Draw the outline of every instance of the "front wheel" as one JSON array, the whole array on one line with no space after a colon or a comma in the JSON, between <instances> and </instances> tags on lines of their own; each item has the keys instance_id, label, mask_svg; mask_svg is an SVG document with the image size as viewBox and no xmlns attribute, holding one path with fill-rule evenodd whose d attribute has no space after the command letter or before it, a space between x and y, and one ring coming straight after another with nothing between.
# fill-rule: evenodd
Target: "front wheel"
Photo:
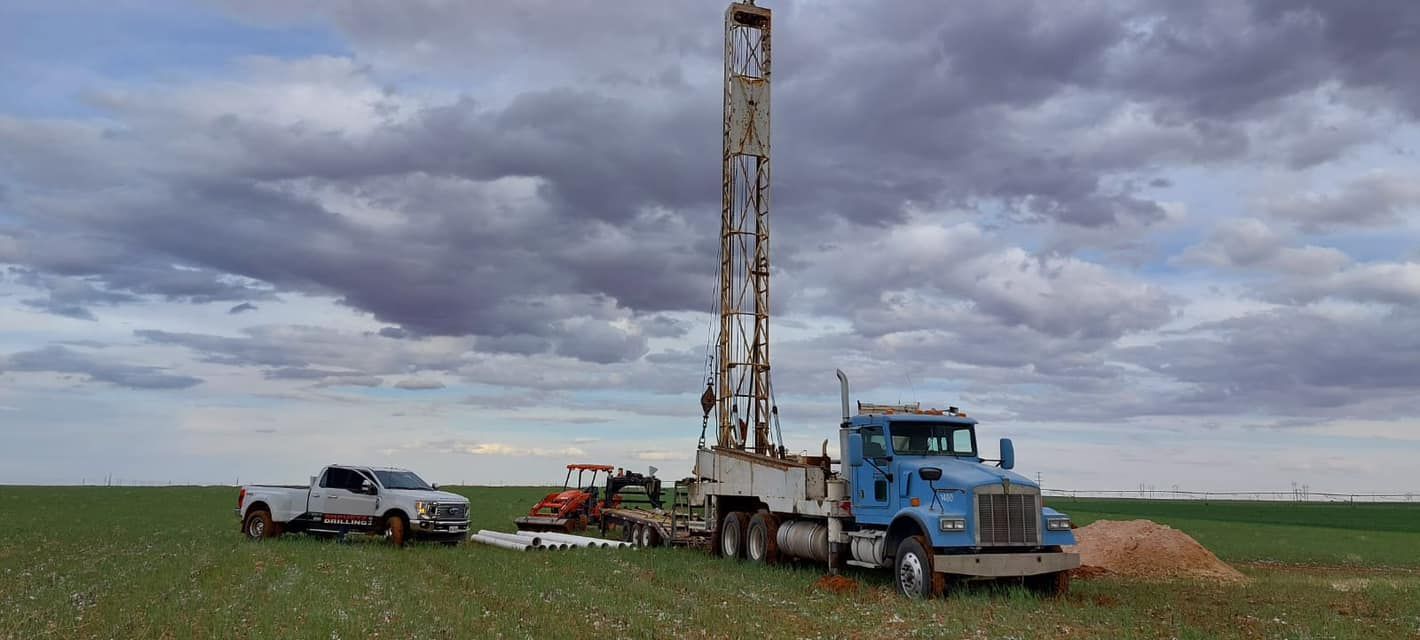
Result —
<instances>
[{"instance_id":1,"label":"front wheel","mask_svg":"<svg viewBox=\"0 0 1420 640\"><path fill-rule=\"evenodd\" d=\"M1040 595L1048 597L1059 597L1065 595L1069 591L1071 575L1069 571L1060 571L1056 572L1029 576L1025 578L1025 586L1030 590Z\"/></svg>"},{"instance_id":2,"label":"front wheel","mask_svg":"<svg viewBox=\"0 0 1420 640\"><path fill-rule=\"evenodd\" d=\"M395 547L400 548L404 547L407 541L407 525L405 519L398 515L391 515L385 519L385 528L382 536Z\"/></svg>"},{"instance_id":3,"label":"front wheel","mask_svg":"<svg viewBox=\"0 0 1420 640\"><path fill-rule=\"evenodd\" d=\"M941 594L945 583L945 577L933 571L931 551L922 536L913 536L905 539L898 546L895 561L895 581L899 592L912 599L927 599Z\"/></svg>"},{"instance_id":4,"label":"front wheel","mask_svg":"<svg viewBox=\"0 0 1420 640\"><path fill-rule=\"evenodd\" d=\"M243 524L243 532L249 540L259 540L267 538L272 538L279 534L278 528L272 520L270 513L265 510L254 510L248 514Z\"/></svg>"}]
</instances>

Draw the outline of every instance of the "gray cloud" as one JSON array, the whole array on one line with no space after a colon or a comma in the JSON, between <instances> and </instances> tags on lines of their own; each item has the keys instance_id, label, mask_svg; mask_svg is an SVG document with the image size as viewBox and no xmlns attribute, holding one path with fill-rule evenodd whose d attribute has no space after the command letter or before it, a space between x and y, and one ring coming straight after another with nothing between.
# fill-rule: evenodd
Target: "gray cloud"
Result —
<instances>
[{"instance_id":1,"label":"gray cloud","mask_svg":"<svg viewBox=\"0 0 1420 640\"><path fill-rule=\"evenodd\" d=\"M445 388L446 386L443 382L431 379L411 378L398 381L393 386L396 388L406 390L432 390Z\"/></svg>"},{"instance_id":2,"label":"gray cloud","mask_svg":"<svg viewBox=\"0 0 1420 640\"><path fill-rule=\"evenodd\" d=\"M229 308L228 314L233 315L258 310L257 306L248 302L244 302Z\"/></svg>"},{"instance_id":3,"label":"gray cloud","mask_svg":"<svg viewBox=\"0 0 1420 640\"><path fill-rule=\"evenodd\" d=\"M713 257L716 165L718 12L692 3L664 3L644 16L657 35L627 37L623 29L593 30L607 16L561 4L533 21L526 12L445 5L401 6L397 21L376 5L331 6L298 18L279 6L244 3L229 10L257 22L325 20L346 34L371 67L336 59L250 63L247 89L198 86L138 93L105 92L94 103L126 126L122 135L87 123L4 120L0 133L12 171L4 184L12 206L33 224L16 260L42 272L89 278L98 295L156 295L197 302L261 297L254 284L222 278L231 273L283 290L328 295L420 335L475 335L595 358L637 356L636 344L608 347L611 329L540 313L548 296L602 296L623 314L704 308ZM1245 158L1261 128L1282 112L1306 121L1309 97L1336 80L1345 100L1409 109L1413 95L1374 92L1405 77L1396 61L1411 37L1370 10L1318 5L1089 4L1063 17L1049 2L1007 2L983 11L911 3L886 11L855 4L781 8L780 89L779 165L775 215L785 233L814 236L825 220L840 217L878 225L901 221L906 207L979 206L1018 221L1054 221L1080 227L1147 226L1164 218L1163 208L1127 179L1162 166ZM503 94L436 102L382 89L374 70L418 68L436 59L479 60L510 47L531 52ZM130 185L118 196L90 202L78 193L58 201L36 197L42 187L71 180L77 166L94 183ZM344 107L333 118L315 111L242 109L296 86ZM1313 163L1368 135L1351 127L1331 148L1298 151ZM35 302L37 308L84 317L86 305L63 300ZM804 245L780 242L775 256L787 265ZM561 69L539 85L526 84L533 68ZM645 70L646 51L656 51L667 63ZM1394 38L1360 38L1372 26ZM1271 143L1287 143L1287 134L1269 131ZM1390 15L1414 15L1402 3ZM419 47L407 39L418 24Z\"/></svg>"},{"instance_id":4,"label":"gray cloud","mask_svg":"<svg viewBox=\"0 0 1420 640\"><path fill-rule=\"evenodd\" d=\"M1290 222L1307 231L1316 231L1338 227L1371 227L1388 226L1398 222L1402 213L1420 208L1420 187L1416 181L1416 176L1397 172L1376 172L1354 180L1332 193L1295 193L1279 194L1266 199L1262 204L1273 217Z\"/></svg>"},{"instance_id":5,"label":"gray cloud","mask_svg":"<svg viewBox=\"0 0 1420 640\"><path fill-rule=\"evenodd\" d=\"M184 389L203 383L202 379L184 375L166 373L166 368L118 363L105 359L99 359L63 346L49 346L36 350L13 353L0 359L0 371L35 372L49 372L83 376L87 381L100 382L133 389Z\"/></svg>"},{"instance_id":6,"label":"gray cloud","mask_svg":"<svg viewBox=\"0 0 1420 640\"><path fill-rule=\"evenodd\" d=\"M1348 317L1301 310L1278 310L1202 325L1187 334L1152 345L1120 349L1119 357L1188 386L1186 391L1150 399L1159 407L1169 407L1181 415L1193 410L1205 413L1248 413L1267 410L1275 415L1307 415L1309 411L1328 410L1334 415L1366 416L1357 408L1383 397L1413 404L1413 390L1420 385L1420 370L1414 364L1420 356L1420 319L1412 309Z\"/></svg>"}]
</instances>

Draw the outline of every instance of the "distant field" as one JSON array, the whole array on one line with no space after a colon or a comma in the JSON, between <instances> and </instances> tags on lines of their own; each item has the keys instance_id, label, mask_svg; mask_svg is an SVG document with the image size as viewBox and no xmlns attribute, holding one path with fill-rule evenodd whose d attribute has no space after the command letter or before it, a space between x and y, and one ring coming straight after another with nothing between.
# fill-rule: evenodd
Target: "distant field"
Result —
<instances>
[{"instance_id":1,"label":"distant field","mask_svg":"<svg viewBox=\"0 0 1420 640\"><path fill-rule=\"evenodd\" d=\"M1420 531L1420 504L1377 504L1199 501L1072 499L1048 498L1046 503L1067 513L1081 526L1098 519L1123 520L1145 518L1188 532L1220 557L1233 562L1274 562L1302 564L1420 567L1420 549L1417 545L1417 535Z\"/></svg>"},{"instance_id":2,"label":"distant field","mask_svg":"<svg viewBox=\"0 0 1420 640\"><path fill-rule=\"evenodd\" d=\"M525 554L474 545L450 548L424 544L400 551L366 540L343 544L293 535L256 544L241 540L232 514L236 490L216 488L0 488L0 512L13 533L0 539L0 638L371 638L794 637L1411 638L1420 630L1420 508L1414 507L1052 500L1082 523L1096 519L1148 517L1191 533L1254 579L1242 587L1187 583L1151 584L1112 579L1077 582L1068 598L1044 601L1017 589L971 588L944 601L912 602L897 598L880 572L853 572L860 592L839 596L817 590L818 567L760 568L683 550L594 550ZM545 492L539 488L457 488L474 501L475 526L511 530L511 520Z\"/></svg>"}]
</instances>

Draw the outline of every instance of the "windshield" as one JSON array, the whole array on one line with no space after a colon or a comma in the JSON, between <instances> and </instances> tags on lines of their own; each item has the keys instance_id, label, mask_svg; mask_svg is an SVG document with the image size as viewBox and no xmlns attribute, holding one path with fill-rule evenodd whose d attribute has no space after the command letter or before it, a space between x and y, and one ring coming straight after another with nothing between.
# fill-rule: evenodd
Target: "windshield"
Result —
<instances>
[{"instance_id":1,"label":"windshield","mask_svg":"<svg viewBox=\"0 0 1420 640\"><path fill-rule=\"evenodd\" d=\"M403 471L388 471L376 470L375 473L384 487L388 489L433 490L428 484L413 472Z\"/></svg>"},{"instance_id":2,"label":"windshield","mask_svg":"<svg viewBox=\"0 0 1420 640\"><path fill-rule=\"evenodd\" d=\"M977 457L973 426L938 423L922 423L894 422L891 426L891 437L893 453L899 455L947 455L969 457Z\"/></svg>"}]
</instances>

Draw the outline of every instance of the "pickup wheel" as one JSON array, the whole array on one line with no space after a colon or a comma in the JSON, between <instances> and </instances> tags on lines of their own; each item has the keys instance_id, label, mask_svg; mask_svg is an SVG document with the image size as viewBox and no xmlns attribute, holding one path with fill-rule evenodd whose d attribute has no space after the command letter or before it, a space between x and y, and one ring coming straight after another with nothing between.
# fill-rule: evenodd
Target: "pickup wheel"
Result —
<instances>
[{"instance_id":1,"label":"pickup wheel","mask_svg":"<svg viewBox=\"0 0 1420 640\"><path fill-rule=\"evenodd\" d=\"M894 564L896 585L899 592L912 599L925 599L941 596L945 590L945 576L933 570L931 548L923 535L906 537L898 546Z\"/></svg>"},{"instance_id":2,"label":"pickup wheel","mask_svg":"<svg viewBox=\"0 0 1420 640\"><path fill-rule=\"evenodd\" d=\"M258 540L276 537L280 532L277 526L272 520L269 511L260 509L249 512L243 524L243 532L249 540Z\"/></svg>"},{"instance_id":3,"label":"pickup wheel","mask_svg":"<svg viewBox=\"0 0 1420 640\"><path fill-rule=\"evenodd\" d=\"M721 556L733 559L740 559L744 557L745 535L749 520L749 515L741 511L734 511L725 515L721 523L719 536L720 540L719 551Z\"/></svg>"},{"instance_id":4,"label":"pickup wheel","mask_svg":"<svg viewBox=\"0 0 1420 640\"><path fill-rule=\"evenodd\" d=\"M780 556L777 544L777 532L779 525L778 518L769 513L757 512L750 520L746 537L745 551L748 558L754 562L773 565L778 563Z\"/></svg>"},{"instance_id":5,"label":"pickup wheel","mask_svg":"<svg viewBox=\"0 0 1420 640\"><path fill-rule=\"evenodd\" d=\"M404 547L407 541L407 524L403 517L396 515L386 517L383 537L395 547L398 548Z\"/></svg>"}]
</instances>

